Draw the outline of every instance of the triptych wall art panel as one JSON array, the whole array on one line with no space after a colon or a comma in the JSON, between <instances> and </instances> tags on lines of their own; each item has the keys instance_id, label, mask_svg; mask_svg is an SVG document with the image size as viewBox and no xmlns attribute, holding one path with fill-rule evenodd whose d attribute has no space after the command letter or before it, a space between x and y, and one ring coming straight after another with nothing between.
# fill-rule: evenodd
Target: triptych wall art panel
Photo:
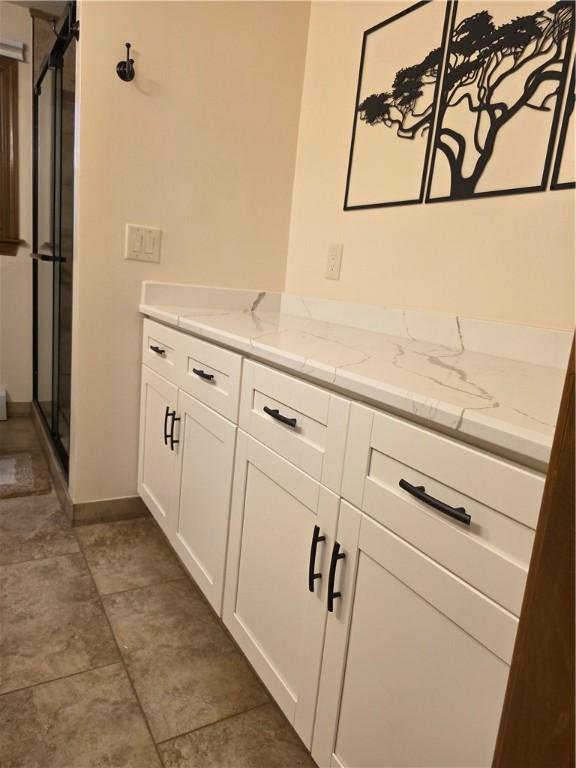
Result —
<instances>
[{"instance_id":1,"label":"triptych wall art panel","mask_svg":"<svg viewBox=\"0 0 576 768\"><path fill-rule=\"evenodd\" d=\"M575 81L576 67L573 67L560 134L558 149L553 172L551 189L567 189L576 187L575 172L576 168L575 147L575 109L576 95L575 91L576 85Z\"/></svg>"},{"instance_id":2,"label":"triptych wall art panel","mask_svg":"<svg viewBox=\"0 0 576 768\"><path fill-rule=\"evenodd\" d=\"M543 6L532 0L493 0L457 2L425 0L364 32L344 206L345 210L468 199L478 197L546 190L551 177L551 189L574 187L574 69L573 62L575 7L573 0Z\"/></svg>"}]
</instances>

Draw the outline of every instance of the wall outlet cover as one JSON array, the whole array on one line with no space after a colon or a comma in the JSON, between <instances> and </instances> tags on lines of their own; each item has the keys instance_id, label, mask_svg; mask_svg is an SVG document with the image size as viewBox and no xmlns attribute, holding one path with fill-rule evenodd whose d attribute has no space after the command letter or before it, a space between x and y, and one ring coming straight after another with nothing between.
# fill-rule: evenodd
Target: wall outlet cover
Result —
<instances>
[{"instance_id":1,"label":"wall outlet cover","mask_svg":"<svg viewBox=\"0 0 576 768\"><path fill-rule=\"evenodd\" d=\"M340 278L341 265L343 252L343 243L337 243L329 246L326 267L326 271L325 275L326 279L337 280Z\"/></svg>"}]
</instances>

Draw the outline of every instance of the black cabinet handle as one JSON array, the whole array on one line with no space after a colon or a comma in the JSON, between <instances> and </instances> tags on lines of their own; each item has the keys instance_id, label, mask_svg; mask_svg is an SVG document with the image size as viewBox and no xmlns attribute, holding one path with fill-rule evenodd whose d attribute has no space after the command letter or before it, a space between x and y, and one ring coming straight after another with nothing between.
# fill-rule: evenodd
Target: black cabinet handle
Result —
<instances>
[{"instance_id":1,"label":"black cabinet handle","mask_svg":"<svg viewBox=\"0 0 576 768\"><path fill-rule=\"evenodd\" d=\"M291 427L291 428L295 428L297 424L296 418L287 417L281 414L278 409L272 409L267 406L264 406L263 411L270 416L275 419Z\"/></svg>"},{"instance_id":2,"label":"black cabinet handle","mask_svg":"<svg viewBox=\"0 0 576 768\"><path fill-rule=\"evenodd\" d=\"M193 373L197 375L199 377L205 380L210 381L214 380L214 376L215 375L206 373L204 370L193 368Z\"/></svg>"},{"instance_id":3,"label":"black cabinet handle","mask_svg":"<svg viewBox=\"0 0 576 768\"><path fill-rule=\"evenodd\" d=\"M168 419L170 414L170 410L169 406L166 406L165 414L164 419L164 444L167 445L168 443L169 435L167 430L168 424Z\"/></svg>"},{"instance_id":4,"label":"black cabinet handle","mask_svg":"<svg viewBox=\"0 0 576 768\"><path fill-rule=\"evenodd\" d=\"M175 451L174 446L181 441L174 439L174 431L175 423L181 421L180 417L176 417L176 411L174 410L171 414L171 429L169 438L170 440L170 447L171 451Z\"/></svg>"},{"instance_id":5,"label":"black cabinet handle","mask_svg":"<svg viewBox=\"0 0 576 768\"><path fill-rule=\"evenodd\" d=\"M166 350L154 345L150 345L150 350L161 356L165 356L166 352Z\"/></svg>"},{"instance_id":6,"label":"black cabinet handle","mask_svg":"<svg viewBox=\"0 0 576 768\"><path fill-rule=\"evenodd\" d=\"M398 482L400 487L421 501L446 515L468 526L471 524L471 516L465 512L465 508L461 507L453 507L427 494L424 486L415 486L402 479Z\"/></svg>"},{"instance_id":7,"label":"black cabinet handle","mask_svg":"<svg viewBox=\"0 0 576 768\"><path fill-rule=\"evenodd\" d=\"M337 564L340 559L344 559L346 556L344 552L340 552L340 544L336 541L333 546L330 565L329 574L328 589L327 608L329 612L333 612L334 608L333 604L335 599L341 597L341 592L335 592L334 588Z\"/></svg>"},{"instance_id":8,"label":"black cabinet handle","mask_svg":"<svg viewBox=\"0 0 576 768\"><path fill-rule=\"evenodd\" d=\"M310 592L314 593L314 583L316 579L321 579L322 575L323 574L315 572L315 566L318 543L325 541L325 536L320 535L320 527L315 524L313 533L310 551L308 581L308 587Z\"/></svg>"}]
</instances>

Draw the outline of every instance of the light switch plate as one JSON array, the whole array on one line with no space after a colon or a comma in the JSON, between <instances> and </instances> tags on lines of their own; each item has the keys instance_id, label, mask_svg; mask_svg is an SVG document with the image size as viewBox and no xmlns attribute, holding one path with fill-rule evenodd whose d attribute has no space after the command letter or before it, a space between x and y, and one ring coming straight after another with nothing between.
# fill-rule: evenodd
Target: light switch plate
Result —
<instances>
[{"instance_id":1,"label":"light switch plate","mask_svg":"<svg viewBox=\"0 0 576 768\"><path fill-rule=\"evenodd\" d=\"M329 245L326 267L326 271L325 275L326 279L337 280L340 278L341 265L343 250L343 243L337 243Z\"/></svg>"},{"instance_id":2,"label":"light switch plate","mask_svg":"<svg viewBox=\"0 0 576 768\"><path fill-rule=\"evenodd\" d=\"M134 260L152 263L156 263L160 262L161 241L162 230L155 228L131 224L126 224L125 252L125 259Z\"/></svg>"}]
</instances>

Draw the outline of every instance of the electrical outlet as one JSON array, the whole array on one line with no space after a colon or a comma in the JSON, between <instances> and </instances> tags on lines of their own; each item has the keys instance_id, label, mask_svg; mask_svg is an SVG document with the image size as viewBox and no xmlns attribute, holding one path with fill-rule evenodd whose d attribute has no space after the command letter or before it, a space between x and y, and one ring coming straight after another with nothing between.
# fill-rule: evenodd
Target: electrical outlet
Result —
<instances>
[{"instance_id":1,"label":"electrical outlet","mask_svg":"<svg viewBox=\"0 0 576 768\"><path fill-rule=\"evenodd\" d=\"M156 228L146 227L138 225L126 224L125 259L154 263L160 262L161 230Z\"/></svg>"},{"instance_id":2,"label":"electrical outlet","mask_svg":"<svg viewBox=\"0 0 576 768\"><path fill-rule=\"evenodd\" d=\"M326 271L325 275L326 279L335 280L339 280L340 276L343 248L343 244L340 243L329 245L326 267Z\"/></svg>"}]
</instances>

